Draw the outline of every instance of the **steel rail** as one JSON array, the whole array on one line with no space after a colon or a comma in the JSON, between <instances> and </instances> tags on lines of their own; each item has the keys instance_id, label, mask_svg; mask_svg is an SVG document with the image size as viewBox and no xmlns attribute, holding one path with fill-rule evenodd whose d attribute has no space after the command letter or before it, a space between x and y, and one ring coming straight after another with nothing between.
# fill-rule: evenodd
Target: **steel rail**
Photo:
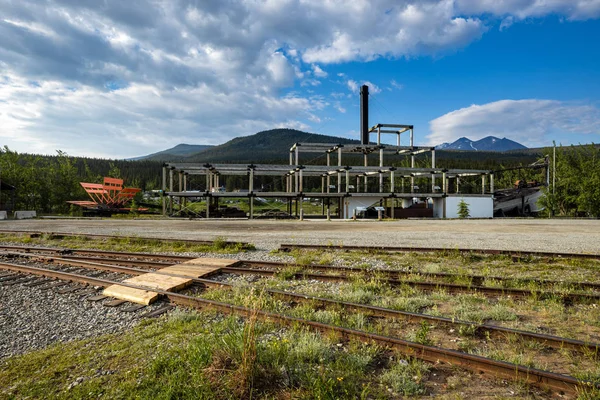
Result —
<instances>
[{"instance_id":1,"label":"steel rail","mask_svg":"<svg viewBox=\"0 0 600 400\"><path fill-rule=\"evenodd\" d=\"M311 264L309 265L297 265L303 269L327 272L341 272L358 273L370 275L382 275L392 279L396 279L400 276L420 275L426 277L452 279L469 278L472 285L480 285L486 280L494 280L502 282L511 282L547 285L569 285L584 289L600 290L600 283L571 281L539 280L531 278L506 277L447 273L437 273L414 271L376 269L372 268L370 269L344 266L322 265ZM248 261L243 261L245 265L252 268L261 268L261 267L282 269L294 265L290 263L278 262Z\"/></svg>"},{"instance_id":2,"label":"steel rail","mask_svg":"<svg viewBox=\"0 0 600 400\"><path fill-rule=\"evenodd\" d=\"M546 298L554 296L562 298L566 301L596 300L600 299L600 294L586 293L562 293L554 291L532 290L501 287L491 287L474 284L468 285L440 282L412 281L389 278L384 280L392 286L399 286L404 284L424 290L445 289L454 293L470 293L476 291L488 296L511 295L521 297L536 295ZM136 260L110 259L111 262L133 266L145 266L155 268L169 264L147 261L138 261L143 257L175 261L187 261L194 258L187 256L175 256L156 254L117 252L111 252L99 250L80 250L15 246L0 246L7 249L22 250L28 253L49 252L55 254L59 254L65 258L72 257L77 254L84 254L101 255L106 257L115 255L139 258ZM260 275L269 276L276 275L276 271L252 268L226 267L221 271L231 273ZM342 275L332 275L301 273L296 273L294 278L299 279L303 277L313 279L336 282L347 281L349 277ZM335 269L346 272L355 272L364 273L364 269L349 267L341 267L310 265L302 268L326 271ZM539 281L531 280L529 282L547 284L562 284L578 286L584 288L598 289L598 284L582 282ZM289 263L259 262L242 260L242 263L251 266L272 268L289 266ZM369 270L380 272L385 275L399 272L405 275L411 275L402 271L376 270ZM444 277L470 277L470 275L448 274ZM524 281L519 279L502 278L502 281ZM101 259L88 259L96 261ZM425 273L419 275L429 276ZM475 275L476 278L483 277Z\"/></svg>"},{"instance_id":3,"label":"steel rail","mask_svg":"<svg viewBox=\"0 0 600 400\"><path fill-rule=\"evenodd\" d=\"M205 240L184 239L164 238L143 237L135 236L123 236L115 235L97 234L83 233L61 232L30 231L8 230L0 229L0 234L17 234L30 235L33 237L45 235L50 235L58 239L61 239L65 237L83 237L93 239L131 239L147 241L178 242L201 245L213 245L215 241ZM225 241L226 245L234 246L239 245L246 249L249 245L247 242L237 242Z\"/></svg>"},{"instance_id":4,"label":"steel rail","mask_svg":"<svg viewBox=\"0 0 600 400\"><path fill-rule=\"evenodd\" d=\"M389 284L391 286L400 286L404 285L428 291L442 289L454 293L469 293L476 292L488 296L507 296L524 297L536 295L542 298L548 298L557 297L569 302L591 300L595 301L600 300L600 294L576 293L562 293L554 291L543 291L509 288L469 285L439 282L414 281L390 279L382 279L382 282ZM345 282L350 280L351 278L345 275L313 274L299 272L293 275L293 279L310 279L333 282ZM231 267L223 267L220 271L233 274L273 276L279 272L272 270L264 270L251 268Z\"/></svg>"},{"instance_id":5,"label":"steel rail","mask_svg":"<svg viewBox=\"0 0 600 400\"><path fill-rule=\"evenodd\" d=\"M435 363L446 362L480 374L490 373L491 376L526 382L562 393L577 394L591 387L599 388L599 386L587 381L580 380L568 375L560 374L465 353L454 350L425 345L396 338L307 320L229 304L162 290L70 273L34 267L4 263L0 263L0 268L27 274L32 274L82 283L105 287L116 284L141 290L149 290L157 293L168 299L171 303L198 309L210 309L226 313L250 317L255 316L262 320L275 322L284 325L303 325L317 331L333 333L347 339L356 339L368 343L372 343L391 348L408 356Z\"/></svg>"},{"instance_id":6,"label":"steel rail","mask_svg":"<svg viewBox=\"0 0 600 400\"><path fill-rule=\"evenodd\" d=\"M146 258L178 262L179 261L188 261L194 258L189 256L166 255L162 254L131 252L120 252L100 250L92 250L76 249L60 248L34 247L11 245L0 245L0 249L22 251L26 253L45 253L65 255L81 255L109 257L110 256L120 256L141 259Z\"/></svg>"},{"instance_id":7,"label":"steel rail","mask_svg":"<svg viewBox=\"0 0 600 400\"><path fill-rule=\"evenodd\" d=\"M568 349L583 352L589 350L597 353L600 349L600 344L590 343L573 339L541 334L509 328L485 324L478 324L466 321L458 320L419 313L414 313L355 303L347 302L278 290L268 289L264 290L271 295L293 301L316 302L325 305L340 305L346 309L362 312L366 312L375 317L392 318L401 317L410 321L430 321L455 326L466 326L472 329L475 334L483 334L488 331L493 334L516 335L548 346L557 349ZM118 266L107 264L52 257L42 257L42 261L49 261L71 266L115 272L132 275L141 275L149 272L147 270ZM232 288L232 284L201 278L191 278L194 282L207 287ZM181 275L159 271L154 273L180 277Z\"/></svg>"},{"instance_id":8,"label":"steel rail","mask_svg":"<svg viewBox=\"0 0 600 400\"><path fill-rule=\"evenodd\" d=\"M495 280L501 282L535 284L551 286L563 285L576 287L582 289L600 290L600 283L571 281L539 280L531 278L506 277L462 274L421 272L417 271L386 270L380 269L367 269L352 267L310 264L312 265L297 265L305 269L326 272L334 271L367 274L377 274L386 276L392 279L396 279L400 276L420 275L426 277L452 279L469 278L472 285L479 286L486 280ZM0 248L19 250L26 252L49 252L60 254L64 258L75 258L92 262L102 260L110 256L125 256L137 259L110 258L110 261L120 265L154 267L168 266L168 260L174 262L191 260L195 257L185 256L161 255L146 253L111 252L96 250L82 250L12 246L0 246ZM243 264L252 268L284 268L296 265L292 263L243 260ZM139 260L143 257L167 260L165 262ZM105 258L91 257L77 255L82 253L103 256Z\"/></svg>"},{"instance_id":9,"label":"steel rail","mask_svg":"<svg viewBox=\"0 0 600 400\"><path fill-rule=\"evenodd\" d=\"M600 260L600 254L547 252L510 250L490 249L449 248L434 248L412 247L376 246L366 246L344 245L337 246L333 245L286 244L280 244L280 251L288 252L295 249L333 250L370 251L393 252L449 252L472 253L495 255L506 255L518 257L525 256L555 258L576 258Z\"/></svg>"}]
</instances>

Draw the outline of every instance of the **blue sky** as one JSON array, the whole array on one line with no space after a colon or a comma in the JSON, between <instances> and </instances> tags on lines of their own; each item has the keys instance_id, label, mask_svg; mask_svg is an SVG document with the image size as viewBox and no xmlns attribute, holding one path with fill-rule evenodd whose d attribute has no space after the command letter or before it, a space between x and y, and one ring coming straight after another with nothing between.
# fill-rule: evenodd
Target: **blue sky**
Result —
<instances>
[{"instance_id":1,"label":"blue sky","mask_svg":"<svg viewBox=\"0 0 600 400\"><path fill-rule=\"evenodd\" d=\"M113 158L125 158L151 153L182 143L215 144L275 127L290 127L323 134L358 138L358 87L367 82L371 89L370 123L399 123L415 125L415 144L435 145L465 136L475 140L490 135L512 139L531 147L551 145L553 139L562 144L600 142L600 0L351 0L247 0L131 0L49 0L44 2L0 0L0 143L20 152L51 154L59 149L73 155Z\"/></svg>"}]
</instances>

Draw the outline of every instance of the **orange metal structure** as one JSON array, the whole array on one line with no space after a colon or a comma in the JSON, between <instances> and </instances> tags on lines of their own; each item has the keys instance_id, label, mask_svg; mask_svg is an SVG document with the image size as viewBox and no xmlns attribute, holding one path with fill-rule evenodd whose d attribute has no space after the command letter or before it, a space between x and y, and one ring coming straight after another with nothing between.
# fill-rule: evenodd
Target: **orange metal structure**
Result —
<instances>
[{"instance_id":1,"label":"orange metal structure","mask_svg":"<svg viewBox=\"0 0 600 400\"><path fill-rule=\"evenodd\" d=\"M127 188L123 187L123 179L104 177L103 184L80 182L81 186L86 190L92 201L68 201L68 203L77 205L86 208L95 208L110 209L127 210L123 207L142 189L136 188Z\"/></svg>"}]
</instances>

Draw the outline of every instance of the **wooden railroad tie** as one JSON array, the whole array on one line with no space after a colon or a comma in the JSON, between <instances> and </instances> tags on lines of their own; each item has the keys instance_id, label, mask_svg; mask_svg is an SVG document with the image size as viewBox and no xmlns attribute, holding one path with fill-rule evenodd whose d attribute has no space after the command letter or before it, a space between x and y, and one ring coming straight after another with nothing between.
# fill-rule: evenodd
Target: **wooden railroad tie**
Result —
<instances>
[{"instance_id":1,"label":"wooden railroad tie","mask_svg":"<svg viewBox=\"0 0 600 400\"><path fill-rule=\"evenodd\" d=\"M194 278L200 278L217 272L222 268L231 267L241 262L237 260L209 258L197 258L182 263L166 267L156 271L126 279L122 282L129 284L144 287L149 289L138 289L116 284L108 287L104 289L103 295L113 297L117 299L124 300L139 304L148 305L157 300L159 296L158 292L153 292L152 289L156 289L164 291L178 291L187 287L192 284Z\"/></svg>"}]
</instances>

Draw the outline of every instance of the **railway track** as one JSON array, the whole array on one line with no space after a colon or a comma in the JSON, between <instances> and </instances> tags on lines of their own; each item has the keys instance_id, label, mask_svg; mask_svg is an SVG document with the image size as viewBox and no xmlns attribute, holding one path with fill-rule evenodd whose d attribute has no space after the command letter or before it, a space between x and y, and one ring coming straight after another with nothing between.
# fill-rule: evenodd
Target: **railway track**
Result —
<instances>
[{"instance_id":1,"label":"railway track","mask_svg":"<svg viewBox=\"0 0 600 400\"><path fill-rule=\"evenodd\" d=\"M339 326L326 324L265 311L247 308L200 298L183 294L152 289L174 304L189 307L203 309L211 309L226 313L231 313L247 317L251 316L285 325L299 324L321 332L333 333L343 338L363 341L391 348L406 355L431 362L442 362L462 367L480 374L488 374L492 376L521 381L543 387L560 393L573 395L590 388L593 384L589 382L579 380L574 377L492 359L449 349L425 345L389 336L385 336ZM15 273L41 276L89 285L105 287L115 284L145 290L149 288L129 284L100 278L51 269L6 263L0 263L0 269ZM207 280L198 280L205 285L223 286L223 283ZM89 268L107 268L115 266L88 265ZM127 270L121 269L127 267L119 267L122 274L125 270L132 274L131 267ZM320 300L330 302L326 298Z\"/></svg>"},{"instance_id":2,"label":"railway track","mask_svg":"<svg viewBox=\"0 0 600 400\"><path fill-rule=\"evenodd\" d=\"M472 275L441 273L423 273L410 271L388 270L369 270L353 267L341 267L322 265L307 265L301 267L306 270L314 270L328 273L326 274L316 274L305 272L299 272L292 276L296 279L311 279L338 282L343 282L352 279L344 273L369 274L377 275L383 282L395 287L405 285L428 291L441 289L453 293L470 293L477 292L487 296L509 296L524 297L533 295L543 298L561 298L567 302L590 301L599 301L600 293L592 293L567 291L541 290L542 286L559 286L571 289L578 289L600 291L600 284L592 282L586 282L538 280L528 278L490 277L479 275ZM190 260L194 257L137 253L115 252L96 250L82 250L17 246L0 246L0 250L11 250L29 254L51 254L60 255L64 258L78 259L93 262L108 258L113 263L121 265L157 268L175 263ZM245 267L223 268L222 272L251 275L273 276L283 269L293 265L289 263L242 261ZM463 279L469 279L470 284L462 284L443 282L399 279L404 276L420 276L428 278ZM522 289L509 287L514 283L538 285L537 288ZM481 285L487 280L492 280L502 283L501 287Z\"/></svg>"},{"instance_id":3,"label":"railway track","mask_svg":"<svg viewBox=\"0 0 600 400\"><path fill-rule=\"evenodd\" d=\"M339 306L347 310L363 312L375 317L390 318L401 318L411 321L424 321L456 327L464 326L471 329L475 334L496 336L505 335L515 335L527 340L531 340L556 349L568 349L583 352L589 351L596 352L600 351L600 344L588 343L572 339L565 338L485 324L479 324L447 318L418 313L414 313L355 303L341 301L290 292L268 289L267 293L273 296L290 301L319 303L324 306ZM120 273L128 275L141 275L147 273L148 269L141 269L103 263L53 257L36 257L35 260L50 263ZM194 283L211 288L232 288L233 285L223 282L206 279L193 278ZM174 277L179 275L160 272Z\"/></svg>"},{"instance_id":4,"label":"railway track","mask_svg":"<svg viewBox=\"0 0 600 400\"><path fill-rule=\"evenodd\" d=\"M318 250L341 251L389 252L431 252L454 253L469 253L493 255L505 255L515 257L532 257L573 259L585 259L600 260L600 254L574 253L546 252L487 249L451 248L434 248L390 246L377 246L331 245L284 244L280 244L279 250L285 252L289 252L293 250Z\"/></svg>"}]
</instances>

